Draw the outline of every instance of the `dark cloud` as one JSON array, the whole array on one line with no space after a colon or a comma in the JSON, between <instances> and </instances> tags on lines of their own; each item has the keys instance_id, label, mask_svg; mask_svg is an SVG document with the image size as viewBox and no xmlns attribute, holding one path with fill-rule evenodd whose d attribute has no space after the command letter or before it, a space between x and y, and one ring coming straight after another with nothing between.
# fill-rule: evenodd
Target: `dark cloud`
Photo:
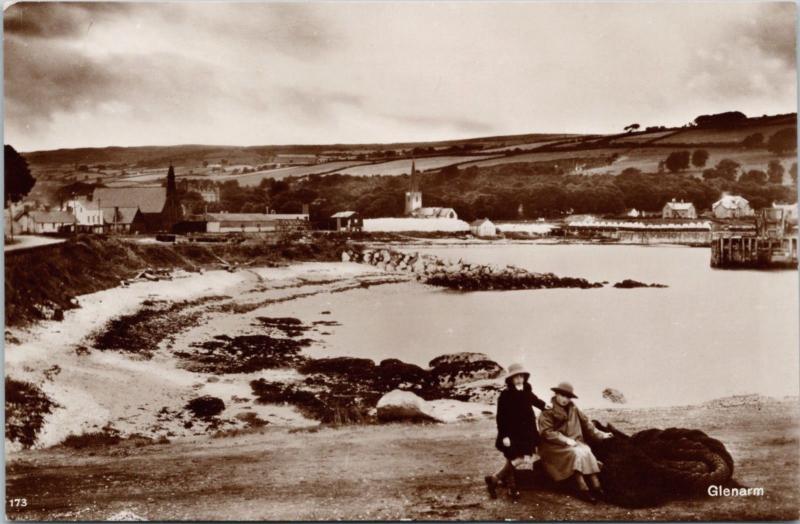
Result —
<instances>
[{"instance_id":1,"label":"dark cloud","mask_svg":"<svg viewBox=\"0 0 800 524\"><path fill-rule=\"evenodd\" d=\"M203 112L203 104L193 104L198 90L196 78L213 78L202 65L190 62L183 58L164 53L151 54L146 57L130 55L114 55L103 58L91 58L68 49L51 40L27 42L7 38L4 43L5 65L4 81L6 118L10 121L23 122L29 127L35 128L48 122L54 113L96 112L102 104L126 104L138 117L153 118L163 107ZM203 94L210 96L224 96L223 91L210 82L203 82Z\"/></svg>"},{"instance_id":2,"label":"dark cloud","mask_svg":"<svg viewBox=\"0 0 800 524\"><path fill-rule=\"evenodd\" d=\"M796 31L795 20L796 4L787 2L781 3L766 3L758 6L758 15L743 27L743 32L747 39L765 55L778 58L785 64L793 69L796 63Z\"/></svg>"},{"instance_id":3,"label":"dark cloud","mask_svg":"<svg viewBox=\"0 0 800 524\"><path fill-rule=\"evenodd\" d=\"M12 5L5 10L3 24L6 37L58 38L79 37L89 31L94 23L100 23L111 17L126 14L131 8L132 4L111 2L77 2L72 3L56 2L21 2Z\"/></svg>"},{"instance_id":4,"label":"dark cloud","mask_svg":"<svg viewBox=\"0 0 800 524\"><path fill-rule=\"evenodd\" d=\"M784 97L796 87L795 26L795 6L791 3L765 3L755 6L756 14L747 20L731 24L716 44L707 48L698 49L687 65L686 81L692 92L708 94L712 93L719 99L730 98L736 100L763 97Z\"/></svg>"}]
</instances>

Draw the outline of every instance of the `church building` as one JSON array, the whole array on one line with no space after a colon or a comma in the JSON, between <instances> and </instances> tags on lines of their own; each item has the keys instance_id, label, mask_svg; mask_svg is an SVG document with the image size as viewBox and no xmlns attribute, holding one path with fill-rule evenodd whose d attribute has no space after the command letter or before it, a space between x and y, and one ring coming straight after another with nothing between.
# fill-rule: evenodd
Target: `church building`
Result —
<instances>
[{"instance_id":1,"label":"church building","mask_svg":"<svg viewBox=\"0 0 800 524\"><path fill-rule=\"evenodd\" d=\"M422 193L419 186L419 177L416 171L415 162L416 161L412 160L410 188L405 194L405 215L409 217L420 218L439 218L458 219L457 214L453 208L439 207L422 207Z\"/></svg>"}]
</instances>

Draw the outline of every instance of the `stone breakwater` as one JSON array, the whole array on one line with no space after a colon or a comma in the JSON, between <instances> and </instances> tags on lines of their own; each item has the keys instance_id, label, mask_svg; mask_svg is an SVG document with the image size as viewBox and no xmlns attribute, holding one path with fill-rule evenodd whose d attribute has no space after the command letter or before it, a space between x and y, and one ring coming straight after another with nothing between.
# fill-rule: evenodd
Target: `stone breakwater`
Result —
<instances>
[{"instance_id":1,"label":"stone breakwater","mask_svg":"<svg viewBox=\"0 0 800 524\"><path fill-rule=\"evenodd\" d=\"M603 287L603 283L591 282L583 278L567 277L560 277L552 273L538 273L508 265L503 267L491 265L472 264L461 261L455 262L442 259L436 256L404 253L387 249L374 250L370 249L348 249L342 253L342 261L369 264L379 269L392 272L402 272L414 274L417 279L431 285L466 291L491 290L509 290L559 288L579 288L583 289Z\"/></svg>"}]
</instances>

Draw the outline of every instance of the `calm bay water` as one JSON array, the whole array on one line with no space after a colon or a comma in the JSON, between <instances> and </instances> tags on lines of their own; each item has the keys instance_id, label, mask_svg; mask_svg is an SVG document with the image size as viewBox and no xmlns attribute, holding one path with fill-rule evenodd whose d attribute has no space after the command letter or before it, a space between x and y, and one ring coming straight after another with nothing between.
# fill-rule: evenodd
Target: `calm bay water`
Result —
<instances>
[{"instance_id":1,"label":"calm bay water","mask_svg":"<svg viewBox=\"0 0 800 524\"><path fill-rule=\"evenodd\" d=\"M307 321L330 319L342 324L330 328L324 344L309 351L315 356L357 356L375 359L397 358L425 366L432 357L447 353L470 351L485 353L505 367L514 362L524 362L532 372L535 392L549 396L549 387L562 380L571 381L585 406L609 405L600 395L606 386L621 390L633 406L690 404L733 394L757 393L774 396L797 395L800 387L798 349L798 274L790 271L722 271L709 268L709 250L677 247L570 245L490 245L422 248L420 252L477 263L511 264L531 270L613 283L626 278L669 285L668 289L568 289L459 293L416 284L391 285L331 295L320 295L274 306L270 312L298 317ZM331 310L331 316L318 316L322 310Z\"/></svg>"}]
</instances>

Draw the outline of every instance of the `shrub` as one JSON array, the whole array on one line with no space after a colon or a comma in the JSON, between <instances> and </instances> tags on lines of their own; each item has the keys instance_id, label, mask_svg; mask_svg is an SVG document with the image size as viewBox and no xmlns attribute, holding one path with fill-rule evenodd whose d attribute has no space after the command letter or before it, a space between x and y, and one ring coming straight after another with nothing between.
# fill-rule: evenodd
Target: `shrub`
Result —
<instances>
[{"instance_id":1,"label":"shrub","mask_svg":"<svg viewBox=\"0 0 800 524\"><path fill-rule=\"evenodd\" d=\"M708 151L704 149L698 149L693 152L691 160L693 166L698 167L704 167L706 164L709 157Z\"/></svg>"},{"instance_id":2,"label":"shrub","mask_svg":"<svg viewBox=\"0 0 800 524\"><path fill-rule=\"evenodd\" d=\"M210 419L220 414L225 409L225 405L222 399L216 397L205 395L191 400L186 404L185 408L194 414L194 416L205 419Z\"/></svg>"}]
</instances>

